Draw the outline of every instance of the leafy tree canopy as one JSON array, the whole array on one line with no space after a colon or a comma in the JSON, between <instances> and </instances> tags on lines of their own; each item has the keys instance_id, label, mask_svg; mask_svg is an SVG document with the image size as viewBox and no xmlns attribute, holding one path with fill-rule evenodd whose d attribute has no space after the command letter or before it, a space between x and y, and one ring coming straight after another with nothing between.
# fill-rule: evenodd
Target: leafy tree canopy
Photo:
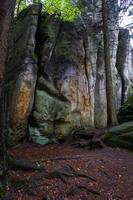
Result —
<instances>
[{"instance_id":1,"label":"leafy tree canopy","mask_svg":"<svg viewBox=\"0 0 133 200\"><path fill-rule=\"evenodd\" d=\"M64 21L74 21L74 20L80 13L80 11L77 6L74 5L71 1L72 0L46 0L45 2L44 0L43 10L50 14L50 15L54 14L58 17L59 17Z\"/></svg>"},{"instance_id":2,"label":"leafy tree canopy","mask_svg":"<svg viewBox=\"0 0 133 200\"><path fill-rule=\"evenodd\" d=\"M43 11L48 13L50 15L54 15L64 21L68 21L70 22L74 21L79 14L80 14L80 10L72 0L17 0L17 6L19 6L19 8L18 10L20 11L26 8L29 4L36 3L42 3L43 7Z\"/></svg>"}]
</instances>

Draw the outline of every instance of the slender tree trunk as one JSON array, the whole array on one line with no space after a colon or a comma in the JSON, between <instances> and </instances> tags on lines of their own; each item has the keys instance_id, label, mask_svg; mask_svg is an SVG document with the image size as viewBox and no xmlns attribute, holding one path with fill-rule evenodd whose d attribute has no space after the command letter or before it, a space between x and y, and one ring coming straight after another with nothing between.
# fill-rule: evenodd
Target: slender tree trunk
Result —
<instances>
[{"instance_id":1,"label":"slender tree trunk","mask_svg":"<svg viewBox=\"0 0 133 200\"><path fill-rule=\"evenodd\" d=\"M117 123L117 118L115 106L115 98L113 90L113 85L112 74L111 65L110 48L109 41L110 37L109 33L108 22L110 20L108 16L108 9L107 0L102 0L102 11L103 29L104 47L104 56L105 66L106 84L106 90L107 104L107 108L108 124L109 126L116 125Z\"/></svg>"},{"instance_id":2,"label":"slender tree trunk","mask_svg":"<svg viewBox=\"0 0 133 200\"><path fill-rule=\"evenodd\" d=\"M0 131L0 142L1 150L3 161L3 172L5 184L6 188L7 186L7 170L7 162L6 145L6 102L5 83L5 66L6 58L7 46L9 30L14 11L15 5L15 0L0 0Z\"/></svg>"}]
</instances>

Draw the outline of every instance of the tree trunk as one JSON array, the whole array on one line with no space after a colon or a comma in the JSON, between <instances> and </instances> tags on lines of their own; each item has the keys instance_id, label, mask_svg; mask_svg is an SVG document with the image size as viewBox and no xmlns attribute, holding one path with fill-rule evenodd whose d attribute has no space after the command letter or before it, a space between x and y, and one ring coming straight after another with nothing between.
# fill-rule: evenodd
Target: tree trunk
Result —
<instances>
[{"instance_id":1,"label":"tree trunk","mask_svg":"<svg viewBox=\"0 0 133 200\"><path fill-rule=\"evenodd\" d=\"M1 145L0 143L2 155L3 161L3 172L5 185L7 188L7 164L6 145L6 105L5 80L5 68L6 56L7 48L8 36L9 30L15 7L15 0L0 0L0 40L0 131L0 137Z\"/></svg>"},{"instance_id":2,"label":"tree trunk","mask_svg":"<svg viewBox=\"0 0 133 200\"><path fill-rule=\"evenodd\" d=\"M115 106L115 98L113 90L113 84L112 75L111 64L110 49L109 40L110 38L108 24L109 20L111 20L108 16L108 9L107 0L102 0L102 11L103 29L104 47L104 57L105 67L106 85L106 90L107 104L107 108L108 124L109 126L116 125L117 123L117 118Z\"/></svg>"}]
</instances>

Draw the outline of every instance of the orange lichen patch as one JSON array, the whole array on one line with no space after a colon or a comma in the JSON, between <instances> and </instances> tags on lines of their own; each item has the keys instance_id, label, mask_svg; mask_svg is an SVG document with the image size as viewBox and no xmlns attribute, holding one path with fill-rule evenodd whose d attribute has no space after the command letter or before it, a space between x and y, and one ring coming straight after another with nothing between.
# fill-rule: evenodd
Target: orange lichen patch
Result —
<instances>
[{"instance_id":1,"label":"orange lichen patch","mask_svg":"<svg viewBox=\"0 0 133 200\"><path fill-rule=\"evenodd\" d=\"M70 84L70 93L69 98L71 102L72 106L72 112L78 109L78 113L80 110L81 118L83 119L87 117L85 116L90 116L91 110L91 103L89 97L90 99L88 92L88 83L87 85L84 78L83 80L80 76L78 79L78 80L73 78L71 79Z\"/></svg>"},{"instance_id":2,"label":"orange lichen patch","mask_svg":"<svg viewBox=\"0 0 133 200\"><path fill-rule=\"evenodd\" d=\"M84 112L89 112L91 108L89 107L91 106L89 101L89 97L85 92L81 92L80 98L80 102L81 110Z\"/></svg>"},{"instance_id":3,"label":"orange lichen patch","mask_svg":"<svg viewBox=\"0 0 133 200\"><path fill-rule=\"evenodd\" d=\"M80 101L81 115L81 120L83 124L87 122L88 125L91 115L91 104L89 99L89 95L82 91L80 95Z\"/></svg>"},{"instance_id":4,"label":"orange lichen patch","mask_svg":"<svg viewBox=\"0 0 133 200\"><path fill-rule=\"evenodd\" d=\"M15 118L16 120L20 120L24 119L26 113L28 109L30 100L30 89L25 85L21 87L18 98L17 103L15 114Z\"/></svg>"}]
</instances>

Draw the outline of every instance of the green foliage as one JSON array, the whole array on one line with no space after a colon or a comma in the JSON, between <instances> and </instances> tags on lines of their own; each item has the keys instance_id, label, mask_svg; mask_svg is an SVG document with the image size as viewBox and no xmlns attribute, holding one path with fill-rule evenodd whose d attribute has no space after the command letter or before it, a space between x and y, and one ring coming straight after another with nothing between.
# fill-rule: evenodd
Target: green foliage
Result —
<instances>
[{"instance_id":1,"label":"green foliage","mask_svg":"<svg viewBox=\"0 0 133 200\"><path fill-rule=\"evenodd\" d=\"M43 12L47 12L49 15L53 15L58 18L59 18L64 21L68 21L70 22L74 21L79 14L80 14L80 9L71 1L73 0L36 0L34 1L30 1L30 3L42 3L43 7L42 8ZM26 0L21 0L21 3L20 0L17 0L16 9L17 10L21 11L27 7L29 5ZM19 10L18 8L19 5ZM20 6L19 4L20 2Z\"/></svg>"},{"instance_id":2,"label":"green foliage","mask_svg":"<svg viewBox=\"0 0 133 200\"><path fill-rule=\"evenodd\" d=\"M20 2L20 0L16 0L16 12L21 12L23 10L28 6L25 0L21 0ZM19 10L18 8L19 6ZM15 13L17 14L19 13Z\"/></svg>"},{"instance_id":3,"label":"green foliage","mask_svg":"<svg viewBox=\"0 0 133 200\"><path fill-rule=\"evenodd\" d=\"M79 8L72 3L71 0L46 0L43 4L43 11L47 12L48 14L53 15L53 14L57 17L58 17L64 21L70 21L70 22L74 21L76 17L80 14L80 12Z\"/></svg>"}]
</instances>

